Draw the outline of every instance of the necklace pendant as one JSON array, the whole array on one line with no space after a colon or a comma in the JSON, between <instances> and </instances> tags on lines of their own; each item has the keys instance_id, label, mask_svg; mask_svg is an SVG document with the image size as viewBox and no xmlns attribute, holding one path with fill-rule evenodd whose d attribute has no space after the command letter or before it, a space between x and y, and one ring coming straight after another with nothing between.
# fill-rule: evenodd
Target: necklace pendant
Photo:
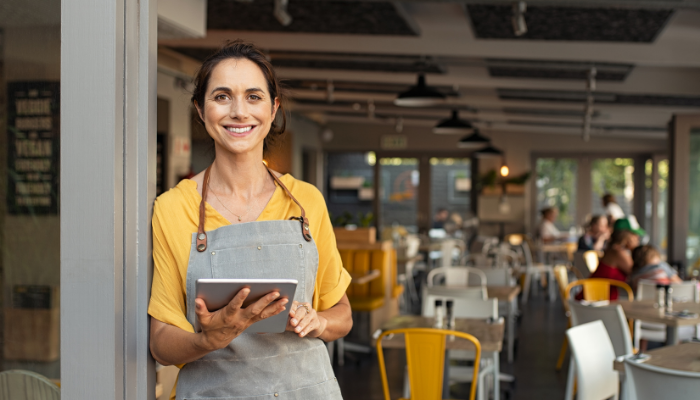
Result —
<instances>
[{"instance_id":1,"label":"necklace pendant","mask_svg":"<svg viewBox=\"0 0 700 400\"><path fill-rule=\"evenodd\" d=\"M242 219L239 215L238 217L238 221L242 221Z\"/></svg>"}]
</instances>

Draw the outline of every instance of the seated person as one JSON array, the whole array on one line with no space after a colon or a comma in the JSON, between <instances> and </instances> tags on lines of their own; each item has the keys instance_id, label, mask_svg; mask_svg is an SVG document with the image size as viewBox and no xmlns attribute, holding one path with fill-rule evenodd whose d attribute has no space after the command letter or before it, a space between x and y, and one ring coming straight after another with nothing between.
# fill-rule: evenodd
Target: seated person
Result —
<instances>
[{"instance_id":1,"label":"seated person","mask_svg":"<svg viewBox=\"0 0 700 400\"><path fill-rule=\"evenodd\" d=\"M603 256L599 261L599 265L590 278L605 278L618 280L623 282L627 282L627 276L631 273L633 264L631 251L639 245L639 237L630 231L626 230L615 230L612 234ZM618 296L617 288L611 286L610 291L610 300L617 300Z\"/></svg>"},{"instance_id":2,"label":"seated person","mask_svg":"<svg viewBox=\"0 0 700 400\"><path fill-rule=\"evenodd\" d=\"M541 239L543 243L551 243L559 239L565 238L569 235L561 233L555 225L554 222L557 218L558 214L558 209L551 207L541 210L542 219L538 228L537 234L539 239Z\"/></svg>"},{"instance_id":3,"label":"seated person","mask_svg":"<svg viewBox=\"0 0 700 400\"><path fill-rule=\"evenodd\" d=\"M609 239L610 235L608 224L608 220L605 216L599 215L595 215L591 219L586 232L578 241L578 251L587 251L591 250L602 251L605 246L605 242Z\"/></svg>"},{"instance_id":4,"label":"seated person","mask_svg":"<svg viewBox=\"0 0 700 400\"><path fill-rule=\"evenodd\" d=\"M447 221L449 217L449 211L445 208L440 207L437 211L434 217L433 222L432 228L435 229L444 229L444 225Z\"/></svg>"},{"instance_id":5,"label":"seated person","mask_svg":"<svg viewBox=\"0 0 700 400\"><path fill-rule=\"evenodd\" d=\"M662 262L660 254L652 245L643 245L636 248L632 251L633 265L632 273L629 279L632 289L636 292L638 284L640 280L646 280L653 281L659 284L667 285L671 283L680 283L682 282L675 270L666 263Z\"/></svg>"}]
</instances>

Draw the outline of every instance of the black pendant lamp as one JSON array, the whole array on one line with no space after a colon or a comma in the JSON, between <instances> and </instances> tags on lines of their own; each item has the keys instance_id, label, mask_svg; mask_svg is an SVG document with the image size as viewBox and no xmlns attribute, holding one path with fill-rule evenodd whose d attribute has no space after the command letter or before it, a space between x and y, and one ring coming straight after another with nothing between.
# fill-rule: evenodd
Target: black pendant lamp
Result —
<instances>
[{"instance_id":1,"label":"black pendant lamp","mask_svg":"<svg viewBox=\"0 0 700 400\"><path fill-rule=\"evenodd\" d=\"M474 129L474 133L470 135L463 137L458 143L458 148L464 148L471 149L478 148L486 146L490 144L490 139L481 135L478 129Z\"/></svg>"},{"instance_id":2,"label":"black pendant lamp","mask_svg":"<svg viewBox=\"0 0 700 400\"><path fill-rule=\"evenodd\" d=\"M500 150L496 148L491 145L488 146L482 149L478 150L473 153L474 157L481 159L490 158L499 158L503 156L503 152Z\"/></svg>"},{"instance_id":3,"label":"black pendant lamp","mask_svg":"<svg viewBox=\"0 0 700 400\"><path fill-rule=\"evenodd\" d=\"M421 107L435 105L441 103L445 100L446 96L440 92L426 85L424 75L420 74L416 85L410 87L407 91L400 93L393 103L398 106L409 107Z\"/></svg>"},{"instance_id":4,"label":"black pendant lamp","mask_svg":"<svg viewBox=\"0 0 700 400\"><path fill-rule=\"evenodd\" d=\"M474 131L474 128L469 121L463 120L459 118L457 110L453 110L450 118L440 121L433 129L433 133L438 134L459 134L468 133Z\"/></svg>"}]
</instances>

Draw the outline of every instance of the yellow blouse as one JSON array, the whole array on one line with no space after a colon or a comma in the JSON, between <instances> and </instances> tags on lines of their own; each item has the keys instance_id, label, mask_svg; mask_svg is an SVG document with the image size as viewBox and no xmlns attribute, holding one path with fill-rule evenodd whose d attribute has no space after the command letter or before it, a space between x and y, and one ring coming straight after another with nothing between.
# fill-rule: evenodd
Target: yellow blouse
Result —
<instances>
[{"instance_id":1,"label":"yellow blouse","mask_svg":"<svg viewBox=\"0 0 700 400\"><path fill-rule=\"evenodd\" d=\"M151 297L148 312L152 317L190 332L194 332L194 328L186 318L186 279L192 236L198 229L199 206L201 197L197 190L197 184L193 180L185 179L174 188L158 197L155 202L152 222L154 271ZM351 280L349 273L344 269L337 249L335 237L324 198L316 187L286 174L279 178L304 208L309 221L311 233L319 252L319 265L314 289L313 304L314 309L321 311L331 308L342 298ZM287 220L291 217L300 215L299 207L287 196L283 189L278 186L257 221L276 220ZM207 203L206 210L205 231L210 231L231 224Z\"/></svg>"}]
</instances>

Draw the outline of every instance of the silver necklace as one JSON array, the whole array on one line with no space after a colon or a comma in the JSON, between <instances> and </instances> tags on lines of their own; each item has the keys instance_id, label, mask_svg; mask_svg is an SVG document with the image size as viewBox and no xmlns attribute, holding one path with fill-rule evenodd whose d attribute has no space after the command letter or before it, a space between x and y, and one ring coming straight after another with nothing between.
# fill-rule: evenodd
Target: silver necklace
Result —
<instances>
[{"instance_id":1,"label":"silver necklace","mask_svg":"<svg viewBox=\"0 0 700 400\"><path fill-rule=\"evenodd\" d=\"M234 213L226 206L224 202L222 202L216 193L212 190L210 185L208 183L209 190L213 193L215 197L223 207L233 215L237 217L239 222L249 213L250 209L250 201L249 203L245 214L241 215Z\"/></svg>"}]
</instances>

